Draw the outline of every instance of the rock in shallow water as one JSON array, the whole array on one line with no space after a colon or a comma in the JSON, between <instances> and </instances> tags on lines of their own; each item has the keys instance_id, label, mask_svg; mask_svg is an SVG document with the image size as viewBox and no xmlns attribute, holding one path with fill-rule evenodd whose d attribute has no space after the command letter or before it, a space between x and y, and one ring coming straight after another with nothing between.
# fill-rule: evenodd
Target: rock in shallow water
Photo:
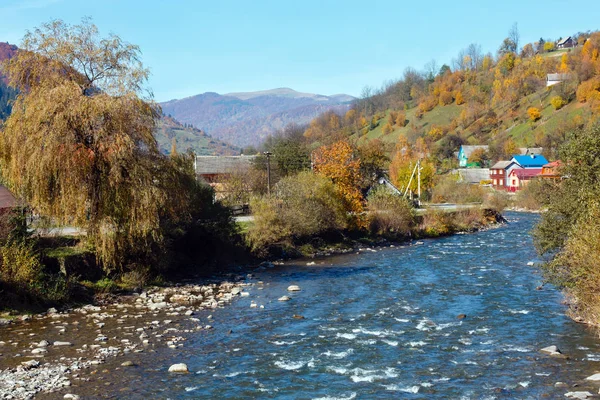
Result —
<instances>
[{"instance_id":1,"label":"rock in shallow water","mask_svg":"<svg viewBox=\"0 0 600 400\"><path fill-rule=\"evenodd\" d=\"M278 301L287 301L291 300L291 298L287 296L283 296L279 298L278 297Z\"/></svg>"},{"instance_id":2,"label":"rock in shallow water","mask_svg":"<svg viewBox=\"0 0 600 400\"><path fill-rule=\"evenodd\" d=\"M132 367L136 365L131 361L126 361L122 363L121 366L126 367Z\"/></svg>"},{"instance_id":3,"label":"rock in shallow water","mask_svg":"<svg viewBox=\"0 0 600 400\"><path fill-rule=\"evenodd\" d=\"M289 291L299 291L302 289L297 285L291 285L286 289Z\"/></svg>"},{"instance_id":4,"label":"rock in shallow water","mask_svg":"<svg viewBox=\"0 0 600 400\"><path fill-rule=\"evenodd\" d=\"M565 397L575 399L586 399L594 396L593 395L593 394L587 391L580 391L576 392L569 392L565 394Z\"/></svg>"},{"instance_id":5,"label":"rock in shallow water","mask_svg":"<svg viewBox=\"0 0 600 400\"><path fill-rule=\"evenodd\" d=\"M180 363L178 364L174 364L170 366L168 372L177 373L188 373L189 371L187 365L184 363Z\"/></svg>"},{"instance_id":6,"label":"rock in shallow water","mask_svg":"<svg viewBox=\"0 0 600 400\"><path fill-rule=\"evenodd\" d=\"M596 373L596 374L590 376L586 378L585 379L585 380L594 381L600 381L600 373Z\"/></svg>"}]
</instances>

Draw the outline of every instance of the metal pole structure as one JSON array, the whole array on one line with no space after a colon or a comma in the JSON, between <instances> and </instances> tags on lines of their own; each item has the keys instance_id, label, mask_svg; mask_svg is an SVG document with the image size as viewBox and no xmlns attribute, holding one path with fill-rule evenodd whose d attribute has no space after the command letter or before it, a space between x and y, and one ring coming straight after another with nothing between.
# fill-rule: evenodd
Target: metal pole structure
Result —
<instances>
[{"instance_id":1,"label":"metal pole structure","mask_svg":"<svg viewBox=\"0 0 600 400\"><path fill-rule=\"evenodd\" d=\"M267 158L267 192L269 197L271 194L271 179L270 160L270 156L273 154L269 152L265 152L263 153Z\"/></svg>"},{"instance_id":2,"label":"metal pole structure","mask_svg":"<svg viewBox=\"0 0 600 400\"><path fill-rule=\"evenodd\" d=\"M418 206L420 209L421 205L421 168L420 164L421 160L420 158L417 162L418 174Z\"/></svg>"}]
</instances>

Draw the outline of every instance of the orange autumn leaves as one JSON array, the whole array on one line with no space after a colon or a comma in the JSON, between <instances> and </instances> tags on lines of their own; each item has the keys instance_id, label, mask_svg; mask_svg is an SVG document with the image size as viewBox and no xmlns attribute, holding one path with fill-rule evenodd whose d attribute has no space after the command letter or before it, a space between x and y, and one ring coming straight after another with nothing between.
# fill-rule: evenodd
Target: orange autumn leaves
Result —
<instances>
[{"instance_id":1,"label":"orange autumn leaves","mask_svg":"<svg viewBox=\"0 0 600 400\"><path fill-rule=\"evenodd\" d=\"M364 210L364 199L359 189L360 183L360 168L361 164L360 159L354 157L354 152L352 147L347 141L343 140L334 143L328 146L323 146L317 149L314 153L314 168L315 172L332 180L335 185L338 192L343 198L346 204L347 209L355 218L355 222L359 227L364 224L360 215Z\"/></svg>"}]
</instances>

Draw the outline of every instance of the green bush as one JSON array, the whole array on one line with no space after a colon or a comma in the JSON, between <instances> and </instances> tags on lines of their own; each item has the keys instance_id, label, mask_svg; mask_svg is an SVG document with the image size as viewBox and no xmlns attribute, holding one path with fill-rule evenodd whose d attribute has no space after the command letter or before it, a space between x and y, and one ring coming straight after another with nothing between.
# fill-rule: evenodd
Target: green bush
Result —
<instances>
[{"instance_id":1,"label":"green bush","mask_svg":"<svg viewBox=\"0 0 600 400\"><path fill-rule=\"evenodd\" d=\"M530 210L541 210L549 204L551 197L556 191L556 185L552 180L540 179L533 179L524 188L517 192L515 199L515 206L519 208Z\"/></svg>"},{"instance_id":2,"label":"green bush","mask_svg":"<svg viewBox=\"0 0 600 400\"><path fill-rule=\"evenodd\" d=\"M254 225L249 228L247 238L252 250L257 251L270 245L282 242L291 242L297 239L320 234L327 231L345 229L348 225L348 216L344 207L344 200L337 192L331 180L308 171L283 178L274 188L272 197L260 197L252 199L250 204L254 218Z\"/></svg>"},{"instance_id":3,"label":"green bush","mask_svg":"<svg viewBox=\"0 0 600 400\"><path fill-rule=\"evenodd\" d=\"M386 188L381 186L371 192L367 198L369 213L369 229L372 234L397 238L402 237L410 236L412 227L414 224L414 211L410 203L404 198L396 194L392 193Z\"/></svg>"},{"instance_id":4,"label":"green bush","mask_svg":"<svg viewBox=\"0 0 600 400\"><path fill-rule=\"evenodd\" d=\"M0 268L0 278L5 282L20 287L28 287L39 280L42 270L39 254L35 251L33 243L24 241L8 241L5 245L0 248L1 261Z\"/></svg>"},{"instance_id":5,"label":"green bush","mask_svg":"<svg viewBox=\"0 0 600 400\"><path fill-rule=\"evenodd\" d=\"M432 191L432 201L435 203L445 203L443 202L462 204L466 203L483 202L485 197L485 190L481 186L458 182L456 175L448 174L441 177L433 188Z\"/></svg>"}]
</instances>

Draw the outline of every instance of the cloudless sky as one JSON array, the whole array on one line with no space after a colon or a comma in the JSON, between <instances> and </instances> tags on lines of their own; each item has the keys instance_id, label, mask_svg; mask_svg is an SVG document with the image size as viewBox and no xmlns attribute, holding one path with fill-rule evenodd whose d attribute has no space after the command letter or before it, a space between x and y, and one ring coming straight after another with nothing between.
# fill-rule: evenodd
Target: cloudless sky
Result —
<instances>
[{"instance_id":1,"label":"cloudless sky","mask_svg":"<svg viewBox=\"0 0 600 400\"><path fill-rule=\"evenodd\" d=\"M26 31L52 19L60 19L73 24L90 15L102 34L114 33L142 48L144 64L153 72L149 83L158 101L185 97L209 91L223 93L289 87L299 91L330 95L340 93L358 96L364 86L380 87L384 81L400 78L405 67L420 69L433 58L439 66L450 62L460 50L473 42L481 44L483 51L495 53L513 23L517 22L521 37L521 45L544 38L556 39L582 31L599 29L600 1L516 0L493 1L383 0L358 1L308 0L0 0L0 40L18 44Z\"/></svg>"}]
</instances>

